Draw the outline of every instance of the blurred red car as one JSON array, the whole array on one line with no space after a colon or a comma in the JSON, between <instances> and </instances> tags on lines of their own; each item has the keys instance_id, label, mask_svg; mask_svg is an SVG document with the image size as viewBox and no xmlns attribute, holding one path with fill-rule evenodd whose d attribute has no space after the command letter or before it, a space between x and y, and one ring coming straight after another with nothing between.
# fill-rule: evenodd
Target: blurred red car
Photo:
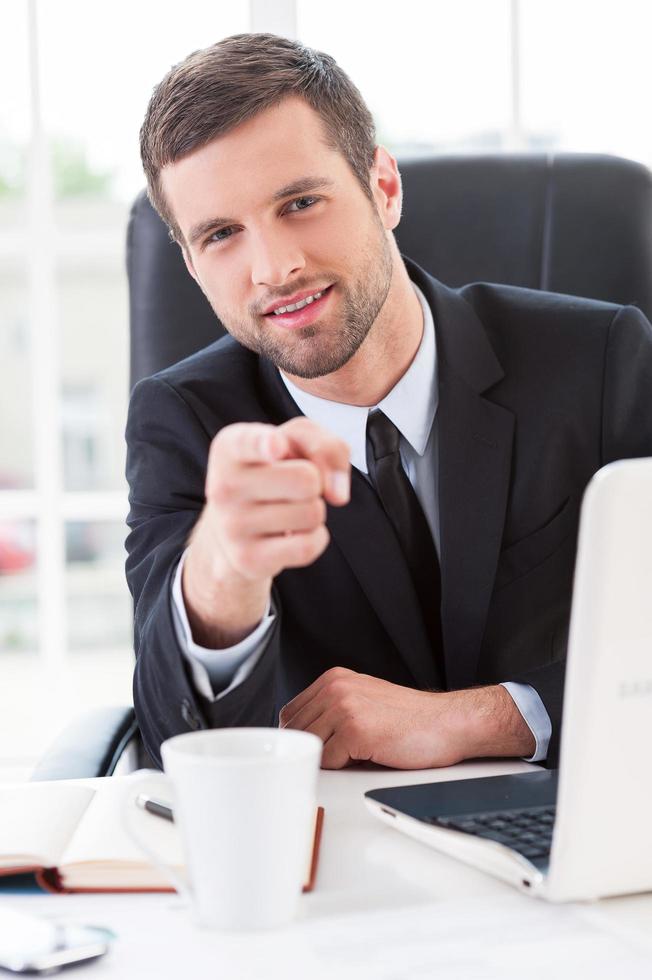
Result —
<instances>
[{"instance_id":1,"label":"blurred red car","mask_svg":"<svg viewBox=\"0 0 652 980\"><path fill-rule=\"evenodd\" d=\"M36 556L34 542L34 535L32 527L23 523L0 523L0 574L11 574L25 570L35 565Z\"/></svg>"}]
</instances>

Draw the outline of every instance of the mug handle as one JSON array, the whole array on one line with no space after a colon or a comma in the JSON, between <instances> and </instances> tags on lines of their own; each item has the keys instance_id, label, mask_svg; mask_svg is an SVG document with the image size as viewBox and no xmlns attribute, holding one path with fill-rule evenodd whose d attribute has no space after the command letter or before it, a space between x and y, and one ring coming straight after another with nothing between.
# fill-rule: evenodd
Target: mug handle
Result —
<instances>
[{"instance_id":1,"label":"mug handle","mask_svg":"<svg viewBox=\"0 0 652 980\"><path fill-rule=\"evenodd\" d=\"M126 787L122 802L121 811L123 826L127 834L136 844L149 860L164 876L168 878L177 892L189 905L193 904L194 897L190 884L151 847L142 833L143 817L147 812L137 805L137 798L142 794L157 795L168 801L174 798L172 783L168 776L156 771L144 769L129 774L125 779ZM151 819L163 819L149 813Z\"/></svg>"}]
</instances>

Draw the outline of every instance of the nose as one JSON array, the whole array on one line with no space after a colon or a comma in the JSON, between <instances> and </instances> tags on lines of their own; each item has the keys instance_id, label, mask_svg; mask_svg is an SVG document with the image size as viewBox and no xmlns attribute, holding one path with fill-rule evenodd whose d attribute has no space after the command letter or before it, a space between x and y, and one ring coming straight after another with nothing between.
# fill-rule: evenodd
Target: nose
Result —
<instances>
[{"instance_id":1,"label":"nose","mask_svg":"<svg viewBox=\"0 0 652 980\"><path fill-rule=\"evenodd\" d=\"M277 287L285 284L290 277L299 272L305 267L305 259L300 248L290 235L267 232L266 234L259 234L254 242L251 264L251 276L253 284L269 287Z\"/></svg>"}]
</instances>

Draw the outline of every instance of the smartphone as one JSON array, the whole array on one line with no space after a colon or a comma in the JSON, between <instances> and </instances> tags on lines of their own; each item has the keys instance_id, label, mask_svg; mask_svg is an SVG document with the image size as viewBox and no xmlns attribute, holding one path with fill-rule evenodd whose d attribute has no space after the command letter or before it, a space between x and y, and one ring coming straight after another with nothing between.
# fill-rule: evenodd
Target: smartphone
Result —
<instances>
[{"instance_id":1,"label":"smartphone","mask_svg":"<svg viewBox=\"0 0 652 980\"><path fill-rule=\"evenodd\" d=\"M100 927L58 921L20 912L0 904L0 968L14 973L43 974L54 973L66 965L76 964L102 956L109 950L110 941L116 937L110 930Z\"/></svg>"}]
</instances>

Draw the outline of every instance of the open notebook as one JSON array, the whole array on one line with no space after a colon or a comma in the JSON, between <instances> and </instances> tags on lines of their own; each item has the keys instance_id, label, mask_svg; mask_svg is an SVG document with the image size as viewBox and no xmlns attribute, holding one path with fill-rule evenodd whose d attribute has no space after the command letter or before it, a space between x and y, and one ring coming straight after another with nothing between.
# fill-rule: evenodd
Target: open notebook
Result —
<instances>
[{"instance_id":1,"label":"open notebook","mask_svg":"<svg viewBox=\"0 0 652 980\"><path fill-rule=\"evenodd\" d=\"M123 828L121 811L125 790L125 780L117 776L103 779L28 783L0 789L0 891L5 876L31 875L43 889L56 892L155 891L174 891L169 880L150 864ZM178 826L143 811L142 816L150 845L177 870L183 871L184 864ZM306 870L304 892L314 887L324 809L317 808L313 846Z\"/></svg>"}]
</instances>

